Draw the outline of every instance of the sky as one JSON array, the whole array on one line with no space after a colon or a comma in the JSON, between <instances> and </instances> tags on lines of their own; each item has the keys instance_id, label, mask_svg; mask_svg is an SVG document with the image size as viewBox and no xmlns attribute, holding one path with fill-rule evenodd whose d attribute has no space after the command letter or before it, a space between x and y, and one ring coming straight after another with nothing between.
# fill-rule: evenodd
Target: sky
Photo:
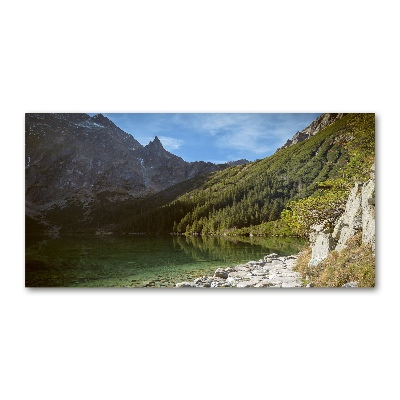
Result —
<instances>
[{"instance_id":1,"label":"sky","mask_svg":"<svg viewBox=\"0 0 400 400\"><path fill-rule=\"evenodd\" d=\"M157 135L165 149L189 162L196 161L204 161L216 163L245 159L252 161L266 157L272 154L297 132L303 130L322 113L197 113L102 113L124 131L130 134L143 145L147 145ZM91 116L99 113L87 113Z\"/></svg>"}]
</instances>

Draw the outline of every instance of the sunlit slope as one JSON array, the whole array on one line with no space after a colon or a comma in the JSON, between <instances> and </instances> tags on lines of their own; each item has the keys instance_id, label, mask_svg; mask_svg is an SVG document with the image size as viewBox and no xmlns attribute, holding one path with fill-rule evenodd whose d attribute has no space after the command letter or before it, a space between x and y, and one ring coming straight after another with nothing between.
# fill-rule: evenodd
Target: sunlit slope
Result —
<instances>
[{"instance_id":1,"label":"sunlit slope","mask_svg":"<svg viewBox=\"0 0 400 400\"><path fill-rule=\"evenodd\" d=\"M314 192L318 183L328 179L338 177L348 161L348 155L344 145L346 141L346 131L349 124L356 119L357 114L349 114L325 128L309 139L278 151L274 155L250 164L235 166L213 174L211 178L197 189L187 193L171 203L140 215L131 216L125 225L127 229L142 231L151 230L152 225L159 232L167 231L201 233L219 232L236 227L240 228L278 219L281 211L288 201L308 196Z\"/></svg>"}]
</instances>

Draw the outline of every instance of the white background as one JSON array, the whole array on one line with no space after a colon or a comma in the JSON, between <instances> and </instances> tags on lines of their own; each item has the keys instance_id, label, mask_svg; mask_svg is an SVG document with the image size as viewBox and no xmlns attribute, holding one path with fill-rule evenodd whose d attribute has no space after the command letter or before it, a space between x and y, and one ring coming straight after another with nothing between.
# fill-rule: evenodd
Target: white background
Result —
<instances>
[{"instance_id":1,"label":"white background","mask_svg":"<svg viewBox=\"0 0 400 400\"><path fill-rule=\"evenodd\" d=\"M392 1L290 1L269 3L265 1L79 1L59 2L38 0L9 2L2 5L1 40L1 145L2 214L1 239L3 258L1 269L1 393L3 399L162 399L247 398L361 399L395 398L398 393L399 328L398 323L399 288L397 179L399 142L399 92L398 11ZM159 112L375 112L377 116L377 225L377 288L368 290L224 290L24 289L24 112Z\"/></svg>"}]
</instances>

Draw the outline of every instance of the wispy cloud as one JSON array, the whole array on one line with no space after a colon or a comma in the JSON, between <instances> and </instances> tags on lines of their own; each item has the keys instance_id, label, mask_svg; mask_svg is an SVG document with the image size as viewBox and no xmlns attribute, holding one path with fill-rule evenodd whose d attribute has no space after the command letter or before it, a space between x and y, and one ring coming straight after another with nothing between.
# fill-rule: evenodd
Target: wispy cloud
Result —
<instances>
[{"instance_id":1,"label":"wispy cloud","mask_svg":"<svg viewBox=\"0 0 400 400\"><path fill-rule=\"evenodd\" d=\"M235 160L240 158L255 159L262 158L271 154L280 147L299 130L301 130L311 123L319 114L277 113L190 113L160 114L144 113L122 114L114 113L105 115L114 121L116 125L130 134L143 145L148 144L157 135L165 148L187 160Z\"/></svg>"},{"instance_id":2,"label":"wispy cloud","mask_svg":"<svg viewBox=\"0 0 400 400\"><path fill-rule=\"evenodd\" d=\"M159 140L160 140L163 146L166 150L171 151L178 149L184 144L184 140L175 138L163 136L159 136Z\"/></svg>"},{"instance_id":3,"label":"wispy cloud","mask_svg":"<svg viewBox=\"0 0 400 400\"><path fill-rule=\"evenodd\" d=\"M217 146L227 149L236 151L236 154L240 154L244 156L247 154L251 154L260 155L268 153L271 149L270 141L266 138L262 131L255 130L250 127L248 128L242 128L234 132L230 132L219 136L216 142Z\"/></svg>"}]
</instances>

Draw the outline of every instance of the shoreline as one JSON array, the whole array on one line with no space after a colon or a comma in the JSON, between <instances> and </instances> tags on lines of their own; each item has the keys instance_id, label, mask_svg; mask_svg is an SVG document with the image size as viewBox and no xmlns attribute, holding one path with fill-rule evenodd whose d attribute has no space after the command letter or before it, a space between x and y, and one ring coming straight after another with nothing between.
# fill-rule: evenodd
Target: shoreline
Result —
<instances>
[{"instance_id":1,"label":"shoreline","mask_svg":"<svg viewBox=\"0 0 400 400\"><path fill-rule=\"evenodd\" d=\"M175 287L179 288L184 287L235 287L239 288L254 287L258 288L263 287L284 287L288 288L299 287L304 287L300 277L300 273L294 271L293 268L300 254L285 256L280 256L274 252L265 256L264 258L257 261L250 261L245 264L240 264L235 267L219 268L215 271L213 276L205 276L198 278L191 282L178 282Z\"/></svg>"}]
</instances>

